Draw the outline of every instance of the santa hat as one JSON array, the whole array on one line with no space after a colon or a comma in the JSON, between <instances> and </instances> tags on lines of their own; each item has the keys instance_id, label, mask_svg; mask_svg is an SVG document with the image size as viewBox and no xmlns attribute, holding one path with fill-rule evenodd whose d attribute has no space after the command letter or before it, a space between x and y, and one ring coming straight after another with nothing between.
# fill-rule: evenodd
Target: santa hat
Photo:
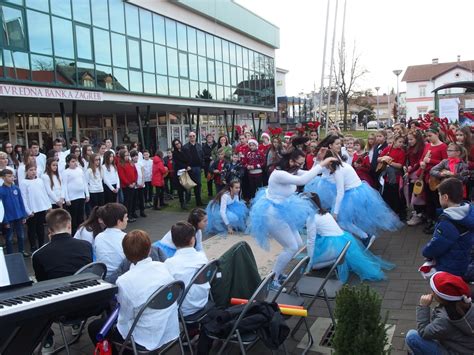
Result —
<instances>
[{"instance_id":1,"label":"santa hat","mask_svg":"<svg viewBox=\"0 0 474 355\"><path fill-rule=\"evenodd\" d=\"M256 144L254 145L258 146L258 144L257 140L256 140L252 138L248 140L248 142L249 146L251 144Z\"/></svg>"},{"instance_id":2,"label":"santa hat","mask_svg":"<svg viewBox=\"0 0 474 355\"><path fill-rule=\"evenodd\" d=\"M285 140L287 138L291 138L292 137L294 133L292 132L286 132L284 136Z\"/></svg>"},{"instance_id":3,"label":"santa hat","mask_svg":"<svg viewBox=\"0 0 474 355\"><path fill-rule=\"evenodd\" d=\"M440 271L435 273L430 280L430 285L434 293L442 299L448 301L463 301L466 303L472 303L470 288L462 278L454 275L447 272Z\"/></svg>"},{"instance_id":4,"label":"santa hat","mask_svg":"<svg viewBox=\"0 0 474 355\"><path fill-rule=\"evenodd\" d=\"M269 139L270 139L270 135L268 133L264 132L261 134L261 139L264 139L262 138L267 137Z\"/></svg>"}]
</instances>

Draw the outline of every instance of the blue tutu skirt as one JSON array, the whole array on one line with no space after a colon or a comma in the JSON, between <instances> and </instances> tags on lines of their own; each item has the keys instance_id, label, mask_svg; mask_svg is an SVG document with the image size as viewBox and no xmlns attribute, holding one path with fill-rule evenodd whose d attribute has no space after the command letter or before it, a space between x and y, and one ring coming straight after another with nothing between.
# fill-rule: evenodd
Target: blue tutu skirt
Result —
<instances>
[{"instance_id":1,"label":"blue tutu skirt","mask_svg":"<svg viewBox=\"0 0 474 355\"><path fill-rule=\"evenodd\" d=\"M361 230L369 235L374 235L382 231L395 231L403 226L398 217L384 201L378 192L363 181L360 186L346 191L342 200L339 213L337 217L337 222L341 228L359 236L358 233L354 232L354 228Z\"/></svg>"},{"instance_id":2,"label":"blue tutu skirt","mask_svg":"<svg viewBox=\"0 0 474 355\"><path fill-rule=\"evenodd\" d=\"M153 246L158 247L164 252L167 257L168 258L172 257L175 255L176 251L176 249L164 244L160 241L156 241L158 242L153 243Z\"/></svg>"},{"instance_id":3,"label":"blue tutu skirt","mask_svg":"<svg viewBox=\"0 0 474 355\"><path fill-rule=\"evenodd\" d=\"M244 202L237 201L227 206L226 215L230 225L234 231L242 231L242 232L246 230L246 221L248 214L248 209ZM206 232L216 234L222 233L223 234L227 234L227 228L220 214L220 205L214 202L210 202L207 207L206 210L208 218L208 222Z\"/></svg>"},{"instance_id":4,"label":"blue tutu skirt","mask_svg":"<svg viewBox=\"0 0 474 355\"><path fill-rule=\"evenodd\" d=\"M287 198L283 201L278 203L267 198L266 193L267 188L262 188L257 193L251 205L249 216L249 226L246 231L253 236L261 247L267 250L269 249L269 238L273 237L269 234L269 228L271 223L287 224L293 230L301 231L305 227L307 218L316 212L311 201L296 193Z\"/></svg>"},{"instance_id":5,"label":"blue tutu skirt","mask_svg":"<svg viewBox=\"0 0 474 355\"><path fill-rule=\"evenodd\" d=\"M330 210L333 206L335 202L336 194L336 187L335 183L329 181L325 178L321 176L316 176L312 181L305 185L304 191L307 192L317 193L320 199L323 208Z\"/></svg>"},{"instance_id":6,"label":"blue tutu skirt","mask_svg":"<svg viewBox=\"0 0 474 355\"><path fill-rule=\"evenodd\" d=\"M382 269L389 270L395 267L395 265L386 261L366 250L362 243L348 232L344 232L344 234L337 236L316 236L312 265L313 269L332 265L339 255L349 240L351 244L346 254L344 263L337 267L338 275L341 282L346 283L349 278L349 274L351 271L357 274L361 280L378 281L386 278Z\"/></svg>"}]
</instances>

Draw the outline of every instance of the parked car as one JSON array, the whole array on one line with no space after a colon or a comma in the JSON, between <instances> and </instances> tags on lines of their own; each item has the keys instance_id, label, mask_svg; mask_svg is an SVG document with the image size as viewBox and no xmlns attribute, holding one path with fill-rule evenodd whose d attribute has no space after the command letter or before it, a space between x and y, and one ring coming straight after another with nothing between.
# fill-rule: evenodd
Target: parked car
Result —
<instances>
[{"instance_id":1,"label":"parked car","mask_svg":"<svg viewBox=\"0 0 474 355\"><path fill-rule=\"evenodd\" d=\"M375 129L377 130L379 128L377 122L378 121L369 121L367 124L367 129Z\"/></svg>"}]
</instances>

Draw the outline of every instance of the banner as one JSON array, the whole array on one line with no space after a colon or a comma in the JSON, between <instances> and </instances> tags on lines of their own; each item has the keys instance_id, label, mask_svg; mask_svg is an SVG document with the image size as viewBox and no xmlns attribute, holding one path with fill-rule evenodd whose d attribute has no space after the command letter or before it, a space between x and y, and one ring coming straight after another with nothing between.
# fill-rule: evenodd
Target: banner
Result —
<instances>
[{"instance_id":1,"label":"banner","mask_svg":"<svg viewBox=\"0 0 474 355\"><path fill-rule=\"evenodd\" d=\"M0 83L0 96L9 96L31 98L59 99L64 100L93 101L103 101L103 97L102 92L77 90L60 88L52 88L31 86L13 85L4 84Z\"/></svg>"},{"instance_id":2,"label":"banner","mask_svg":"<svg viewBox=\"0 0 474 355\"><path fill-rule=\"evenodd\" d=\"M459 104L460 102L458 98L451 98L447 99L440 99L439 102L439 118L443 118L447 117L450 122L455 122L458 120L459 110Z\"/></svg>"}]
</instances>

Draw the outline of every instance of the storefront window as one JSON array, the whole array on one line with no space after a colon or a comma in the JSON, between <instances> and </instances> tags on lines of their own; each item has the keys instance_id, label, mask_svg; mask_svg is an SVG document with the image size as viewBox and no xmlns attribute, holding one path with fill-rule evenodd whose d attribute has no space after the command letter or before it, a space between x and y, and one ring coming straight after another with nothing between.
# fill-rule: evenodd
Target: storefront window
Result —
<instances>
[{"instance_id":1,"label":"storefront window","mask_svg":"<svg viewBox=\"0 0 474 355\"><path fill-rule=\"evenodd\" d=\"M91 23L91 13L89 0L74 0L72 1L73 9L73 16L75 21L81 22L89 24Z\"/></svg>"},{"instance_id":2,"label":"storefront window","mask_svg":"<svg viewBox=\"0 0 474 355\"><path fill-rule=\"evenodd\" d=\"M91 0L92 4L93 11L92 12L92 17L93 23L95 26L107 29L109 28L109 17L107 1L101 0Z\"/></svg>"},{"instance_id":3,"label":"storefront window","mask_svg":"<svg viewBox=\"0 0 474 355\"><path fill-rule=\"evenodd\" d=\"M54 51L56 56L64 57L69 58L74 58L74 46L72 26L72 21L66 20L53 16L52 19L53 33Z\"/></svg>"},{"instance_id":4,"label":"storefront window","mask_svg":"<svg viewBox=\"0 0 474 355\"><path fill-rule=\"evenodd\" d=\"M0 7L2 14L2 22L3 45L8 48L27 49L24 24L24 20L22 11L14 8L5 5Z\"/></svg>"}]
</instances>

